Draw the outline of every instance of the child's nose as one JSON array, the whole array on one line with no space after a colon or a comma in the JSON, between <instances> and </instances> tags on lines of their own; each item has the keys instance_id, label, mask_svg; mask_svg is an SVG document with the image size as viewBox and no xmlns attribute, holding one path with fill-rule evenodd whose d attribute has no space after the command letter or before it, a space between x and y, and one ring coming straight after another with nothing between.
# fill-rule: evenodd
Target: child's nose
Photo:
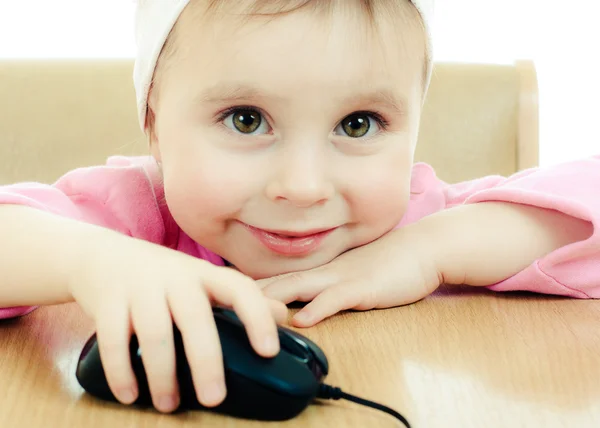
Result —
<instances>
[{"instance_id":1,"label":"child's nose","mask_svg":"<svg viewBox=\"0 0 600 428\"><path fill-rule=\"evenodd\" d=\"M297 207L304 208L323 203L332 198L335 192L335 188L327 172L327 162L321 154L307 151L297 152L283 157L279 165L273 165L275 173L271 177L266 189L267 196L272 200L285 200Z\"/></svg>"}]
</instances>

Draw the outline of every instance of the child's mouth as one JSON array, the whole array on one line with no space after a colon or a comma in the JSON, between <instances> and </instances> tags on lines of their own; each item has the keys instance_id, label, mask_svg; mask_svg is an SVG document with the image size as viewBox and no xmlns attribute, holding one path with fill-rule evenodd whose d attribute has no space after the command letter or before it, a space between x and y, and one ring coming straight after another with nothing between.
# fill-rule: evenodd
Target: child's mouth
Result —
<instances>
[{"instance_id":1,"label":"child's mouth","mask_svg":"<svg viewBox=\"0 0 600 428\"><path fill-rule=\"evenodd\" d=\"M290 256L305 255L318 249L325 238L337 228L320 229L301 231L280 231L260 229L246 224L244 224L249 231L267 248L276 253Z\"/></svg>"}]
</instances>

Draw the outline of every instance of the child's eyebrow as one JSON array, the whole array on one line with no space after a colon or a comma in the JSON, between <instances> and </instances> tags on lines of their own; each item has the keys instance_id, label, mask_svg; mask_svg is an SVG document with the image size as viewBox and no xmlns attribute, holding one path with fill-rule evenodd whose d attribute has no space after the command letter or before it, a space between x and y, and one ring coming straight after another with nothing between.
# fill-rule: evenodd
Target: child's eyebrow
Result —
<instances>
[{"instance_id":1,"label":"child's eyebrow","mask_svg":"<svg viewBox=\"0 0 600 428\"><path fill-rule=\"evenodd\" d=\"M256 87L239 83L226 83L222 82L208 88L202 92L196 97L195 101L201 103L222 103L253 99L264 99L268 98L273 99L282 100L284 97L271 95Z\"/></svg>"},{"instance_id":2,"label":"child's eyebrow","mask_svg":"<svg viewBox=\"0 0 600 428\"><path fill-rule=\"evenodd\" d=\"M403 115L406 114L407 103L404 97L398 97L392 89L388 88L383 88L370 92L366 92L352 96L344 100L340 100L347 105L378 105L385 106L392 109L397 114Z\"/></svg>"},{"instance_id":3,"label":"child's eyebrow","mask_svg":"<svg viewBox=\"0 0 600 428\"><path fill-rule=\"evenodd\" d=\"M278 102L283 101L285 97L265 91L257 87L240 83L222 82L206 89L195 97L195 103L228 103L246 101L260 99L264 100L267 99ZM367 91L350 95L345 97L341 97L337 100L340 105L348 106L375 105L385 106L392 109L398 114L406 114L406 103L404 97L398 97L391 88L384 87L371 91Z\"/></svg>"}]
</instances>

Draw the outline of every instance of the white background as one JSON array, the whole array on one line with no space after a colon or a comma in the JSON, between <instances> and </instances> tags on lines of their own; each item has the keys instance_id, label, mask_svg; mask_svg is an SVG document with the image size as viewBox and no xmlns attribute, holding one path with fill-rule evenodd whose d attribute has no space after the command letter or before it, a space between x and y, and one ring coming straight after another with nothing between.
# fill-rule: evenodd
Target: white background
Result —
<instances>
[{"instance_id":1,"label":"white background","mask_svg":"<svg viewBox=\"0 0 600 428\"><path fill-rule=\"evenodd\" d=\"M544 165L600 153L600 0L437 0L434 31L435 59L439 61L494 62L509 63L517 59L534 59L537 68L540 93L540 126L541 164ZM113 57L132 57L135 49L133 37L133 0L0 0L0 58Z\"/></svg>"}]
</instances>

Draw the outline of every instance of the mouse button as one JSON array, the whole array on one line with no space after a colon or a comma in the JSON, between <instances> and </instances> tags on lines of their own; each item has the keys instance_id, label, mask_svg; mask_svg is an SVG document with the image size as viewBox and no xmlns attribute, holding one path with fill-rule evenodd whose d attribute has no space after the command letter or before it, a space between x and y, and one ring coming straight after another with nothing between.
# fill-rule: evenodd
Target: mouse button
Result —
<instances>
[{"instance_id":1,"label":"mouse button","mask_svg":"<svg viewBox=\"0 0 600 428\"><path fill-rule=\"evenodd\" d=\"M235 312L235 311L221 307L213 307L213 314L215 317L215 319L225 320L239 325L243 325L241 321Z\"/></svg>"},{"instance_id":2,"label":"mouse button","mask_svg":"<svg viewBox=\"0 0 600 428\"><path fill-rule=\"evenodd\" d=\"M236 361L247 358L250 355L255 354L246 332L244 328L223 320L217 320L217 328L220 344L222 349L223 357L232 361Z\"/></svg>"},{"instance_id":3,"label":"mouse button","mask_svg":"<svg viewBox=\"0 0 600 428\"><path fill-rule=\"evenodd\" d=\"M243 344L246 346L250 346L244 326L234 312L226 309L219 309L218 315L214 317L222 336L228 341L236 341L231 345L239 346ZM279 326L278 333L281 349L285 350L303 363L306 364L314 358L309 348L299 336L287 334L290 330Z\"/></svg>"},{"instance_id":4,"label":"mouse button","mask_svg":"<svg viewBox=\"0 0 600 428\"><path fill-rule=\"evenodd\" d=\"M308 351L316 361L323 375L327 375L328 373L329 366L327 358L321 348L312 341L306 337L299 334L292 330L286 329L286 331L290 336L294 338L296 343L301 343Z\"/></svg>"},{"instance_id":5,"label":"mouse button","mask_svg":"<svg viewBox=\"0 0 600 428\"><path fill-rule=\"evenodd\" d=\"M288 330L282 330L280 329L279 333L280 347L297 358L304 363L308 363L312 356L310 351L305 343L297 338L298 337L288 334Z\"/></svg>"},{"instance_id":6,"label":"mouse button","mask_svg":"<svg viewBox=\"0 0 600 428\"><path fill-rule=\"evenodd\" d=\"M219 330L223 354L223 360L226 372L247 378L255 383L291 396L305 396L310 395L318 383L307 363L301 361L293 354L282 349L275 357L263 357L256 353L249 342L244 331L230 324L225 323Z\"/></svg>"}]
</instances>

